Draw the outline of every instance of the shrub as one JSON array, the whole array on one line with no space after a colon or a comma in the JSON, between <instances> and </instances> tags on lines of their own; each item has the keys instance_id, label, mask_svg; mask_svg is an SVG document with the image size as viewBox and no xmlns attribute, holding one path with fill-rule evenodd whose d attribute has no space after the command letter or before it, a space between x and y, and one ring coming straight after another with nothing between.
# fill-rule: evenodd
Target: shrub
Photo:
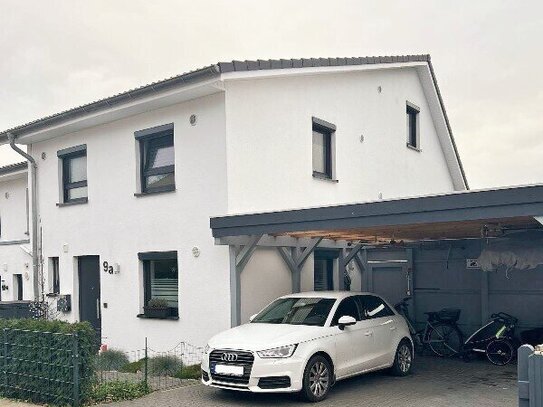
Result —
<instances>
[{"instance_id":1,"label":"shrub","mask_svg":"<svg viewBox=\"0 0 543 407\"><path fill-rule=\"evenodd\" d=\"M181 379L200 379L201 375L201 367L199 364L195 364L197 365L184 366L180 371L176 372L175 377Z\"/></svg>"},{"instance_id":2,"label":"shrub","mask_svg":"<svg viewBox=\"0 0 543 407\"><path fill-rule=\"evenodd\" d=\"M182 370L183 366L181 359L175 356L167 355L157 356L149 359L148 365L149 373L153 375L157 375L174 376L178 372Z\"/></svg>"},{"instance_id":3,"label":"shrub","mask_svg":"<svg viewBox=\"0 0 543 407\"><path fill-rule=\"evenodd\" d=\"M95 365L98 370L103 370L110 371L112 370L117 371L129 363L128 357L125 354L125 353L119 350L111 349L102 352L98 354L95 360Z\"/></svg>"},{"instance_id":4,"label":"shrub","mask_svg":"<svg viewBox=\"0 0 543 407\"><path fill-rule=\"evenodd\" d=\"M0 372L0 379L4 383L6 379L10 386L1 388L0 395L9 398L25 399L41 403L68 404L73 395L73 389L70 384L73 380L72 358L74 343L74 336L58 334L77 334L77 345L79 357L79 375L80 399L85 400L89 397L94 379L94 367L93 360L98 350L98 343L95 332L89 323L85 322L73 324L57 320L15 319L0 319L0 334L7 345L0 347L0 363L7 372ZM44 389L44 383L48 383L48 387ZM55 364L53 369L50 364Z\"/></svg>"},{"instance_id":5,"label":"shrub","mask_svg":"<svg viewBox=\"0 0 543 407\"><path fill-rule=\"evenodd\" d=\"M137 373L138 371L143 372L144 370L144 364L145 358L144 358L137 361L125 364L120 370L121 372L132 373Z\"/></svg>"},{"instance_id":6,"label":"shrub","mask_svg":"<svg viewBox=\"0 0 543 407\"><path fill-rule=\"evenodd\" d=\"M149 387L143 382L113 381L112 381L99 384L94 387L91 395L91 399L93 403L106 402L112 402L126 400L130 400L141 397L150 393Z\"/></svg>"}]
</instances>

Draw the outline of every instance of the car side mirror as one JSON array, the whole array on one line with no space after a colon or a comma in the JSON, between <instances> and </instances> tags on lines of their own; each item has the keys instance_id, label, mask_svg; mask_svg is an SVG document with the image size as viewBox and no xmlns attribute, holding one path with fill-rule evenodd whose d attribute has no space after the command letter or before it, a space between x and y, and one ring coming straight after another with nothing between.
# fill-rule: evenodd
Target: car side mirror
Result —
<instances>
[{"instance_id":1,"label":"car side mirror","mask_svg":"<svg viewBox=\"0 0 543 407\"><path fill-rule=\"evenodd\" d=\"M355 325L357 321L356 320L354 317L350 316L343 316L339 318L338 322L338 326L340 330L344 330L346 326L348 326Z\"/></svg>"},{"instance_id":2,"label":"car side mirror","mask_svg":"<svg viewBox=\"0 0 543 407\"><path fill-rule=\"evenodd\" d=\"M249 317L249 322L252 322L253 320L258 314L254 314Z\"/></svg>"}]
</instances>

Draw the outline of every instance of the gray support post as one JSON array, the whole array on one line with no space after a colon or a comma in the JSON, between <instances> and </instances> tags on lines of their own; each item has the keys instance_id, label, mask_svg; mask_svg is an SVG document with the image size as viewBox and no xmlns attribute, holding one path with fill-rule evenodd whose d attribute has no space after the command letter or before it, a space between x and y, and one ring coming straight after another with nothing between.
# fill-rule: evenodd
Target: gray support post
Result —
<instances>
[{"instance_id":1,"label":"gray support post","mask_svg":"<svg viewBox=\"0 0 543 407\"><path fill-rule=\"evenodd\" d=\"M530 389L529 366L529 357L534 353L534 348L530 345L522 345L518 350L518 358L517 362L518 376L518 387L519 407L530 407Z\"/></svg>"},{"instance_id":2,"label":"gray support post","mask_svg":"<svg viewBox=\"0 0 543 407\"><path fill-rule=\"evenodd\" d=\"M543 350L538 346L533 354L528 357L528 373L530 385L530 389L529 396L530 407L543 407Z\"/></svg>"},{"instance_id":3,"label":"gray support post","mask_svg":"<svg viewBox=\"0 0 543 407\"><path fill-rule=\"evenodd\" d=\"M489 277L487 272L481 270L481 325L483 325L487 320L489 316Z\"/></svg>"},{"instance_id":4,"label":"gray support post","mask_svg":"<svg viewBox=\"0 0 543 407\"><path fill-rule=\"evenodd\" d=\"M367 291L367 286L365 282L366 278L366 266L363 262L359 253L357 253L354 258L358 268L361 274L360 291Z\"/></svg>"},{"instance_id":5,"label":"gray support post","mask_svg":"<svg viewBox=\"0 0 543 407\"><path fill-rule=\"evenodd\" d=\"M247 264L255 250L262 236L263 235L257 235L255 236L251 236L247 245L241 247L239 251L237 250L236 246L230 245L229 248L230 270L230 283L231 305L231 325L232 327L240 325L241 321L241 273Z\"/></svg>"},{"instance_id":6,"label":"gray support post","mask_svg":"<svg viewBox=\"0 0 543 407\"><path fill-rule=\"evenodd\" d=\"M338 281L338 291L342 291L345 290L345 277L344 275L346 271L346 265L345 259L347 254L345 249L341 249L338 258L337 279Z\"/></svg>"},{"instance_id":7,"label":"gray support post","mask_svg":"<svg viewBox=\"0 0 543 407\"><path fill-rule=\"evenodd\" d=\"M297 293L301 291L301 272L304 264L308 258L322 240L322 238L315 238L310 241L306 247L302 248L297 245L296 247L291 247L290 250L286 247L277 247L278 251L291 272L292 280L292 293Z\"/></svg>"}]
</instances>

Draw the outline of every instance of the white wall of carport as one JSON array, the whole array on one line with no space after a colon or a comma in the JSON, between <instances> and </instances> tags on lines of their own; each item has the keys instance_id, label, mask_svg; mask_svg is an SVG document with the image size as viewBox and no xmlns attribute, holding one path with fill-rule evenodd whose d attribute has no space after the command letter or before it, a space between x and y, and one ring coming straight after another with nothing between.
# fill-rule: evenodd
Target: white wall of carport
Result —
<instances>
[{"instance_id":1,"label":"white wall of carport","mask_svg":"<svg viewBox=\"0 0 543 407\"><path fill-rule=\"evenodd\" d=\"M454 187L434 126L418 75L414 68L397 69L333 74L226 81L227 150L228 162L228 208L230 213L275 210L374 200L382 193L384 198L408 196L453 191ZM312 115L337 125L335 161L337 184L312 178ZM405 147L407 138L405 108L407 100L421 107L420 117L421 153ZM247 191L251 191L251 199L246 199ZM380 85L383 92L377 92Z\"/></svg>"},{"instance_id":2,"label":"white wall of carport","mask_svg":"<svg viewBox=\"0 0 543 407\"><path fill-rule=\"evenodd\" d=\"M101 261L120 264L120 274L112 275L101 272L101 295L108 308L102 310L102 326L105 343L112 347L140 349L146 335L153 349L166 350L182 340L201 345L211 336L229 326L230 316L228 260L228 247L215 246L209 230L209 216L226 213L226 185L224 96L218 94L121 120L32 145L32 155L39 157L44 151L48 158L38 161L40 208L44 237L44 257L60 256L61 294L72 293L74 310L66 317L75 321L78 315L77 272L74 256L99 255ZM135 198L137 181L136 146L134 131L172 122L175 128L176 192ZM142 271L137 256L137 252L178 250L180 321L145 320L135 317L142 309ZM57 150L86 143L89 204L60 207L55 206L59 199ZM197 114L198 124L193 127L188 123L190 114ZM194 246L200 247L201 255L195 259L191 253ZM69 244L68 254L63 252L63 244Z\"/></svg>"},{"instance_id":3,"label":"white wall of carport","mask_svg":"<svg viewBox=\"0 0 543 407\"><path fill-rule=\"evenodd\" d=\"M0 179L0 215L1 227L0 242L28 240L27 227L26 193L27 181L27 173L23 172L20 176L6 180ZM0 245L0 279L7 285L8 289L1 292L1 297L2 301L11 301L16 299L16 293L13 274L21 274L23 277L23 300L29 300L33 299L33 295L31 261L31 257L23 248L21 243L6 245ZM24 244L28 250L30 244Z\"/></svg>"}]
</instances>

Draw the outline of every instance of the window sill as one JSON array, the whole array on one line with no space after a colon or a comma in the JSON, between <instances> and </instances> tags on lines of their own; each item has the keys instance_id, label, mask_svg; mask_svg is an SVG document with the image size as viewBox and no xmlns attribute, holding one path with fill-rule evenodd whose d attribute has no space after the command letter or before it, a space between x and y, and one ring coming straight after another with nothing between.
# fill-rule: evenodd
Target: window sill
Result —
<instances>
[{"instance_id":1,"label":"window sill","mask_svg":"<svg viewBox=\"0 0 543 407\"><path fill-rule=\"evenodd\" d=\"M408 143L405 145L410 149L418 152L422 152L423 151L419 148L412 145Z\"/></svg>"},{"instance_id":2,"label":"window sill","mask_svg":"<svg viewBox=\"0 0 543 407\"><path fill-rule=\"evenodd\" d=\"M143 314L137 314L137 317L143 319L149 319L168 320L179 320L179 317L177 316L170 316L163 318L151 317L147 315Z\"/></svg>"},{"instance_id":3,"label":"window sill","mask_svg":"<svg viewBox=\"0 0 543 407\"><path fill-rule=\"evenodd\" d=\"M170 189L162 191L156 191L146 192L134 193L134 196L137 197L141 197L153 195L163 194L172 193L176 191L176 190L177 189L173 188L171 189Z\"/></svg>"},{"instance_id":4,"label":"window sill","mask_svg":"<svg viewBox=\"0 0 543 407\"><path fill-rule=\"evenodd\" d=\"M313 175L313 178L317 179L334 183L338 183L339 181L339 180L331 178L323 174L317 172L313 172L312 177Z\"/></svg>"},{"instance_id":5,"label":"window sill","mask_svg":"<svg viewBox=\"0 0 543 407\"><path fill-rule=\"evenodd\" d=\"M66 202L58 203L56 205L57 207L61 207L77 205L86 204L88 203L88 198L82 198L80 199L74 200Z\"/></svg>"}]
</instances>

